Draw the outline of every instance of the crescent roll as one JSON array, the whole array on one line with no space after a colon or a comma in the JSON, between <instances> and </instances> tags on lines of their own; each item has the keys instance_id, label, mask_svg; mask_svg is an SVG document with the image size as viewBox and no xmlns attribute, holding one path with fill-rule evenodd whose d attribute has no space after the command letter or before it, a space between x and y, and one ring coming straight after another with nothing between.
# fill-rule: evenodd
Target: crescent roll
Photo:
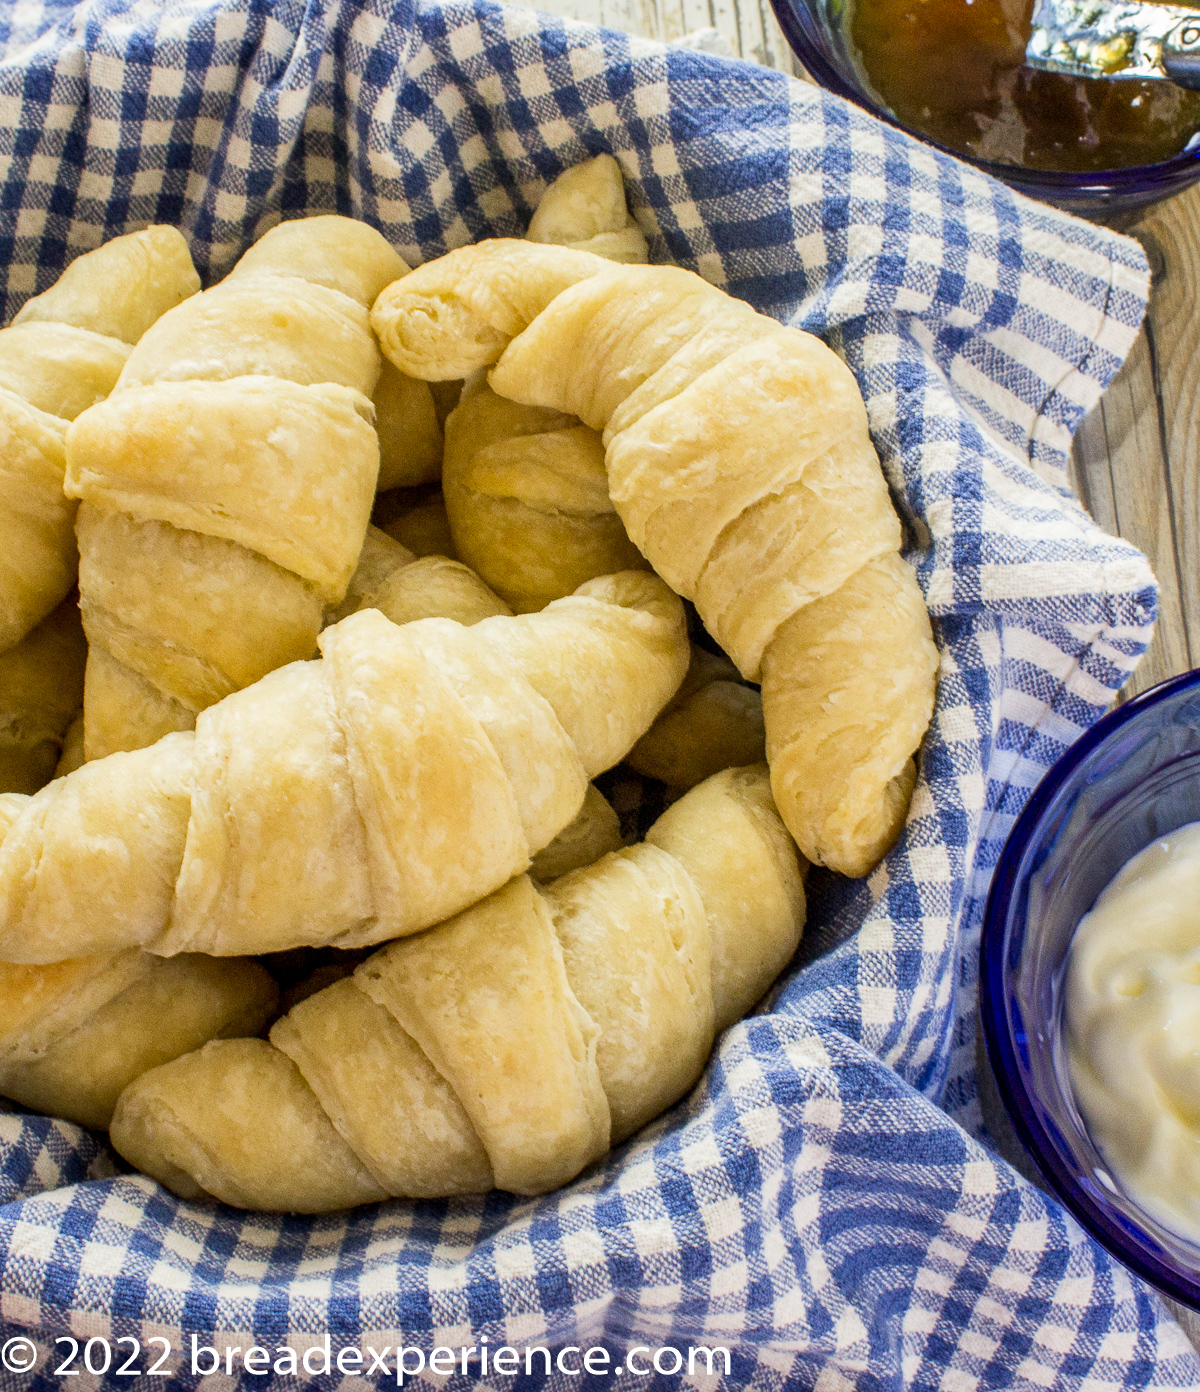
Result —
<instances>
[{"instance_id":1,"label":"crescent roll","mask_svg":"<svg viewBox=\"0 0 1200 1392\"><path fill-rule=\"evenodd\" d=\"M645 565L609 499L603 446L597 433L570 416L546 409L519 405L495 394L481 378L466 385L461 401L448 420L442 478L444 503L456 554L518 612L534 612L595 576Z\"/></svg>"},{"instance_id":2,"label":"crescent roll","mask_svg":"<svg viewBox=\"0 0 1200 1392\"><path fill-rule=\"evenodd\" d=\"M459 250L414 272L380 296L371 317L385 354L405 370L434 380L495 363L488 382L497 394L521 404L569 413L603 436L609 493L632 541L676 592L694 602L706 626L748 680L762 681L768 761L781 814L808 859L854 876L869 872L900 834L916 775L914 755L932 714L938 658L914 572L900 559L901 530L869 436L863 401L850 371L820 340L760 315L689 272L670 267L614 267L583 252L495 240Z\"/></svg>"},{"instance_id":3,"label":"crescent roll","mask_svg":"<svg viewBox=\"0 0 1200 1392\"><path fill-rule=\"evenodd\" d=\"M44 966L0 965L0 1094L27 1107L96 1129L107 1129L119 1094L140 1074L196 1049L212 1039L257 1035L274 1015L278 991L266 970L246 959L186 955L164 959L131 948L113 957L91 957Z\"/></svg>"},{"instance_id":4,"label":"crescent roll","mask_svg":"<svg viewBox=\"0 0 1200 1392\"><path fill-rule=\"evenodd\" d=\"M141 1073L201 1046L210 1039L259 1033L275 1012L278 991L269 975L257 964L237 959L219 960L192 955L163 960L132 948L112 956L87 957L40 966L0 965L0 1093L22 1105L97 1129L107 1128L119 1093ZM0 845L29 800L22 795L0 795Z\"/></svg>"},{"instance_id":5,"label":"crescent roll","mask_svg":"<svg viewBox=\"0 0 1200 1392\"><path fill-rule=\"evenodd\" d=\"M166 730L190 728L200 710L281 665L313 655L324 607L341 599L357 564L379 469L371 399L382 367L362 300L384 276L403 272L403 263L376 231L350 219L320 218L276 228L267 248L254 247L225 282L179 305L156 322L131 353L112 396L80 417L68 431L66 493L84 501L77 528L81 552L81 603L91 651L85 703L85 751L90 759L151 744Z\"/></svg>"},{"instance_id":6,"label":"crescent roll","mask_svg":"<svg viewBox=\"0 0 1200 1392\"><path fill-rule=\"evenodd\" d=\"M649 260L646 238L629 212L620 166L610 154L600 154L590 161L567 170L555 179L542 196L530 222L525 238L535 243L554 244L590 252L613 262L625 264L644 264Z\"/></svg>"},{"instance_id":7,"label":"crescent roll","mask_svg":"<svg viewBox=\"0 0 1200 1392\"><path fill-rule=\"evenodd\" d=\"M68 325L128 344L135 344L163 314L200 290L200 280L192 262L187 243L178 228L156 225L116 238L76 258L49 289L27 301L14 318L14 326L45 322Z\"/></svg>"},{"instance_id":8,"label":"crescent roll","mask_svg":"<svg viewBox=\"0 0 1200 1392\"><path fill-rule=\"evenodd\" d=\"M230 274L229 281L263 275L295 277L343 294L368 309L382 289L409 270L401 257L367 224L343 217L328 215L286 221L269 230L244 254ZM383 490L437 480L442 452L441 422L428 384L404 375L387 362L373 390L380 455L378 489Z\"/></svg>"},{"instance_id":9,"label":"crescent roll","mask_svg":"<svg viewBox=\"0 0 1200 1392\"><path fill-rule=\"evenodd\" d=\"M684 796L655 824L645 844L612 853L541 888L523 875L433 930L381 949L345 978L300 1002L261 1040L220 1042L143 1074L122 1094L113 1117L111 1140L126 1159L179 1194L269 1210L320 1212L392 1196L439 1197L497 1188L533 1195L557 1188L687 1093L703 1072L716 1031L741 1017L765 991L797 947L804 921L804 891L796 850L772 805L765 766L725 772ZM269 1143L260 1125L270 1116Z\"/></svg>"},{"instance_id":10,"label":"crescent roll","mask_svg":"<svg viewBox=\"0 0 1200 1392\"><path fill-rule=\"evenodd\" d=\"M689 652L681 604L660 580L641 571L593 580L537 615L487 617L470 628L436 617L397 627L374 608L355 613L321 634L322 661L291 663L201 712L193 732L169 733L154 746L93 761L32 797L0 846L0 960L37 964L140 947L165 956L189 951L236 957L306 945L365 946L420 931L482 898L523 870L579 813L589 778L618 762L649 726L683 679Z\"/></svg>"},{"instance_id":11,"label":"crescent roll","mask_svg":"<svg viewBox=\"0 0 1200 1392\"><path fill-rule=\"evenodd\" d=\"M76 503L64 494L64 437L70 420L106 397L116 384L133 343L163 312L197 292L200 284L183 237L173 228L153 227L114 240L77 258L50 289L28 301L9 328L0 331L0 653L16 644L56 607L75 584L78 559L73 531Z\"/></svg>"}]
</instances>

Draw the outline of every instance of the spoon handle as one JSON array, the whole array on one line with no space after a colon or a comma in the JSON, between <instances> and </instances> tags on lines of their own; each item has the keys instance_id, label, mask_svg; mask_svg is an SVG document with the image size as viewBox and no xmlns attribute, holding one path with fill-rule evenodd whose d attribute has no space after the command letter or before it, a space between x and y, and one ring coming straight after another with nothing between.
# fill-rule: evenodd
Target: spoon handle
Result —
<instances>
[{"instance_id":1,"label":"spoon handle","mask_svg":"<svg viewBox=\"0 0 1200 1392\"><path fill-rule=\"evenodd\" d=\"M1200 90L1200 17L1193 17L1183 21L1164 41L1162 56L1162 66L1168 78L1176 85L1193 90Z\"/></svg>"}]
</instances>

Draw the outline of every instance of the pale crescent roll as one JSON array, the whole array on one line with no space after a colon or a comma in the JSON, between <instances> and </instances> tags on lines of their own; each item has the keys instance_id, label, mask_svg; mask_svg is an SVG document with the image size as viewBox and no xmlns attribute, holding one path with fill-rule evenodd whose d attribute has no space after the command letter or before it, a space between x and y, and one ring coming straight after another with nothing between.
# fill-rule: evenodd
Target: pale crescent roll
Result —
<instances>
[{"instance_id":1,"label":"pale crescent roll","mask_svg":"<svg viewBox=\"0 0 1200 1392\"><path fill-rule=\"evenodd\" d=\"M368 309L384 287L402 277L409 270L405 262L376 229L355 218L331 214L289 219L268 230L242 255L229 274L228 281L242 277L275 276L294 277L341 293Z\"/></svg>"},{"instance_id":2,"label":"pale crescent roll","mask_svg":"<svg viewBox=\"0 0 1200 1392\"><path fill-rule=\"evenodd\" d=\"M527 240L538 243L553 244L593 253L614 262L628 264L645 264L649 258L646 238L629 212L620 166L610 154L600 154L590 161L567 170L550 185L539 201L526 233Z\"/></svg>"},{"instance_id":3,"label":"pale crescent roll","mask_svg":"<svg viewBox=\"0 0 1200 1392\"><path fill-rule=\"evenodd\" d=\"M407 273L408 267L380 234L366 224L346 217L321 216L284 221L264 234L240 259L225 284L262 275L297 276L315 285L338 291L368 310L382 289ZM378 488L382 490L434 481L440 473L443 431L429 386L403 374L387 362L373 390L380 455Z\"/></svg>"},{"instance_id":4,"label":"pale crescent roll","mask_svg":"<svg viewBox=\"0 0 1200 1392\"><path fill-rule=\"evenodd\" d=\"M0 330L0 386L25 400L40 410L68 422L112 392L128 359L130 347L124 342L69 325L38 320Z\"/></svg>"},{"instance_id":5,"label":"pale crescent roll","mask_svg":"<svg viewBox=\"0 0 1200 1392\"><path fill-rule=\"evenodd\" d=\"M142 1076L121 1095L112 1124L112 1142L127 1159L183 1196L208 1195L245 1207L318 1213L387 1196L443 1197L498 1187L526 1195L555 1189L687 1093L703 1072L716 1030L742 1016L766 990L797 947L805 917L802 866L772 803L765 766L724 772L687 794L655 825L646 844L616 851L541 888L522 876L432 930L381 949L346 978L296 1004L272 1029L269 1041L219 1042ZM260 1127L264 1115L272 1119L269 1141Z\"/></svg>"},{"instance_id":6,"label":"pale crescent roll","mask_svg":"<svg viewBox=\"0 0 1200 1392\"><path fill-rule=\"evenodd\" d=\"M366 310L349 296L296 277L244 275L232 278L178 306L150 328L130 354L118 381L121 389L159 382L218 381L253 375L283 379L301 385L336 383L369 397L374 392L382 363L369 327Z\"/></svg>"},{"instance_id":7,"label":"pale crescent roll","mask_svg":"<svg viewBox=\"0 0 1200 1392\"><path fill-rule=\"evenodd\" d=\"M340 599L354 573L373 499L379 456L368 397L351 387L333 383L306 386L269 376L251 375L224 380L167 381L122 388L74 421L68 432L65 492L85 501L79 522L81 605L91 648L85 703L85 751L89 759L149 745L167 729L192 728L198 711L285 663L311 657L326 604Z\"/></svg>"},{"instance_id":8,"label":"pale crescent roll","mask_svg":"<svg viewBox=\"0 0 1200 1392\"><path fill-rule=\"evenodd\" d=\"M0 846L0 960L44 963L138 946L164 955L191 952L238 956L308 945L364 946L418 932L485 896L528 867L530 858L576 818L590 778L619 761L653 721L684 676L689 653L681 604L657 578L640 571L593 580L537 615L487 617L469 627L438 617L398 626L371 607L350 616L321 634L322 661L291 663L202 711L191 732L170 733L153 746L92 761L32 797Z\"/></svg>"},{"instance_id":9,"label":"pale crescent roll","mask_svg":"<svg viewBox=\"0 0 1200 1392\"><path fill-rule=\"evenodd\" d=\"M134 345L161 315L201 289L185 239L176 227L157 225L116 238L76 258L49 289L29 300L13 319L16 325L46 321L67 324Z\"/></svg>"},{"instance_id":10,"label":"pale crescent roll","mask_svg":"<svg viewBox=\"0 0 1200 1392\"><path fill-rule=\"evenodd\" d=\"M20 1104L95 1129L107 1129L119 1094L137 1077L214 1039L256 1034L270 1021L278 995L275 984L263 968L245 959L216 959L192 954L164 960L131 948L113 957L82 958L41 966L0 965L0 1093Z\"/></svg>"},{"instance_id":11,"label":"pale crescent roll","mask_svg":"<svg viewBox=\"0 0 1200 1392\"><path fill-rule=\"evenodd\" d=\"M68 430L65 491L69 497L87 500L101 508L235 542L306 580L328 601L340 600L354 571L369 517L379 459L368 399L355 390L335 384L305 386L274 378L244 375L227 381L167 382L123 389L79 418Z\"/></svg>"},{"instance_id":12,"label":"pale crescent roll","mask_svg":"<svg viewBox=\"0 0 1200 1392\"><path fill-rule=\"evenodd\" d=\"M762 680L768 757L781 814L808 858L854 876L870 871L899 835L915 778L914 754L932 714L938 658L916 577L898 555L902 534L868 432L862 398L849 368L816 338L763 317L689 272L669 267L611 267L599 259L545 247L542 261L528 243L496 241L454 252L384 291L371 315L386 354L431 380L494 361L489 385L509 401L572 414L603 435L610 495L633 543L677 592L694 601L707 627L749 680ZM827 662L806 661L797 635L816 636L797 616L812 608L825 633ZM862 622L863 602L877 607L875 622Z\"/></svg>"},{"instance_id":13,"label":"pale crescent roll","mask_svg":"<svg viewBox=\"0 0 1200 1392\"><path fill-rule=\"evenodd\" d=\"M78 557L73 532L76 504L63 493L64 437L68 422L102 400L112 391L134 342L162 314L200 289L184 238L173 228L153 227L114 240L77 258L50 289L27 302L10 327L0 332L0 653L17 643L59 603L75 583Z\"/></svg>"}]
</instances>

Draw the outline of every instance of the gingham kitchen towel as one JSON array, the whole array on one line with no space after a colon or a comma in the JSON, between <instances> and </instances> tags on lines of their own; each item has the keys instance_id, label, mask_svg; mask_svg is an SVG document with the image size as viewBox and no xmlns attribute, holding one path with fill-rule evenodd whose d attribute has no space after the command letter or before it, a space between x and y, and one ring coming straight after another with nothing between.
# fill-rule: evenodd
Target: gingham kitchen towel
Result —
<instances>
[{"instance_id":1,"label":"gingham kitchen towel","mask_svg":"<svg viewBox=\"0 0 1200 1392\"><path fill-rule=\"evenodd\" d=\"M414 263L488 235L519 235L549 179L601 150L617 156L654 259L689 266L764 311L825 335L855 370L933 616L942 655L940 695L905 838L867 882L813 874L807 945L769 1011L728 1031L695 1095L563 1192L534 1202L497 1195L466 1201L387 1204L321 1219L267 1217L178 1201L144 1178L118 1175L102 1142L71 1126L14 1112L0 1117L0 1333L37 1340L43 1353L33 1373L0 1373L3 1388L62 1388L44 1354L57 1334L168 1341L179 1387L202 1381L176 1359L192 1334L212 1348L333 1340L333 1346L609 1345L728 1347L734 1388L1128 1388L1200 1385L1200 1363L1159 1302L987 1146L975 1077L976 958L982 898L1003 837L1039 775L1105 708L1148 643L1156 590L1143 557L1096 529L1065 488L1069 437L1128 352L1144 310L1148 270L1135 244L1033 205L813 88L764 70L473 0L444 5L380 0L93 0L74 8L20 0L6 12L7 57L0 66L0 259L6 318L79 252L152 221L180 224L208 281L280 217L334 210L370 220ZM664 1356L661 1375L495 1377L476 1362L441 1385L645 1388L699 1382ZM386 1375L363 1373L316 1375L320 1386L367 1387ZM241 1374L244 1387L284 1386L276 1375Z\"/></svg>"}]
</instances>

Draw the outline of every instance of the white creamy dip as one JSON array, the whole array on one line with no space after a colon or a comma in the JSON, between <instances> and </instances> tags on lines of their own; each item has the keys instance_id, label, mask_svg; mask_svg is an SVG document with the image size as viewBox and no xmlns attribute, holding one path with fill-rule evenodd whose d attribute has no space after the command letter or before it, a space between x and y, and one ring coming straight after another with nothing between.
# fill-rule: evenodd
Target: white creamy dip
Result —
<instances>
[{"instance_id":1,"label":"white creamy dip","mask_svg":"<svg viewBox=\"0 0 1200 1392\"><path fill-rule=\"evenodd\" d=\"M1123 1190L1167 1228L1200 1243L1200 823L1192 823L1149 845L1123 867L1079 925L1070 950L1066 1002L1066 1039L1072 1085L1088 1129Z\"/></svg>"}]
</instances>

